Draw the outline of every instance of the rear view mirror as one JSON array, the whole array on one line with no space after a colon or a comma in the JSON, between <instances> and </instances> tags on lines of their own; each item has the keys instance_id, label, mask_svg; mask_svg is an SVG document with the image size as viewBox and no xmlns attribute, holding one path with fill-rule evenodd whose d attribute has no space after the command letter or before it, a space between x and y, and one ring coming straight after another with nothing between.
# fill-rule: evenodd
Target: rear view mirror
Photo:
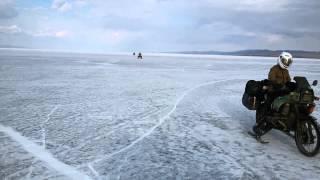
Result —
<instances>
[{"instance_id":1,"label":"rear view mirror","mask_svg":"<svg viewBox=\"0 0 320 180\"><path fill-rule=\"evenodd\" d=\"M312 84L313 86L317 86L318 82L317 80L314 80Z\"/></svg>"}]
</instances>

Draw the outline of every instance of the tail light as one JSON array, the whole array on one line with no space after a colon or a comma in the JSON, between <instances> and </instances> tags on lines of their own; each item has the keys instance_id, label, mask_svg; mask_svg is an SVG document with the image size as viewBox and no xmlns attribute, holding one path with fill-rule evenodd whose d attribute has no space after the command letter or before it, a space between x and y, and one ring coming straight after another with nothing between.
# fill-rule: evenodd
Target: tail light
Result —
<instances>
[{"instance_id":1,"label":"tail light","mask_svg":"<svg viewBox=\"0 0 320 180\"><path fill-rule=\"evenodd\" d=\"M315 104L309 104L307 108L307 111L310 115L313 111L314 113L315 108Z\"/></svg>"}]
</instances>

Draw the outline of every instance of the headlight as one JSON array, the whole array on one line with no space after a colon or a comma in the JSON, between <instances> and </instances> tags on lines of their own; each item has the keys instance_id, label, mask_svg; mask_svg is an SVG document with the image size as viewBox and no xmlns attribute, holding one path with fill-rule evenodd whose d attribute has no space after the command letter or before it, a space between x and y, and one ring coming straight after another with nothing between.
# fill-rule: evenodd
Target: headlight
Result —
<instances>
[{"instance_id":1,"label":"headlight","mask_svg":"<svg viewBox=\"0 0 320 180\"><path fill-rule=\"evenodd\" d=\"M309 103L308 102L310 103L313 102L314 98L313 94L309 91L305 91L302 95L301 101L305 103Z\"/></svg>"}]
</instances>

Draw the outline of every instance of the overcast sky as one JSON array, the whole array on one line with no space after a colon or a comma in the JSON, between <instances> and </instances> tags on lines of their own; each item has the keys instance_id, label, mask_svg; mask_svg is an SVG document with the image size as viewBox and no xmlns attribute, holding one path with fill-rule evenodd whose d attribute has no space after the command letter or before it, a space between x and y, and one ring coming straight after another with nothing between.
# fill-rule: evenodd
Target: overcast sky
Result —
<instances>
[{"instance_id":1,"label":"overcast sky","mask_svg":"<svg viewBox=\"0 0 320 180\"><path fill-rule=\"evenodd\" d=\"M229 51L245 49L285 49L320 50L320 0L192 0L0 0L0 46L14 46L30 48L79 51L88 52L128 52L137 51L150 52L196 50L218 50Z\"/></svg>"}]
</instances>

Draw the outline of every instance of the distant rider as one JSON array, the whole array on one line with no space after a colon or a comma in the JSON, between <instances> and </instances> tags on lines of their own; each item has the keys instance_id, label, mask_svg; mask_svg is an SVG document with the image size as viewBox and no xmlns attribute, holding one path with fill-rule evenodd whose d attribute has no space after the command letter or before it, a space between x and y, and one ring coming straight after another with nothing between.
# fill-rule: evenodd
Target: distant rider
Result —
<instances>
[{"instance_id":1,"label":"distant rider","mask_svg":"<svg viewBox=\"0 0 320 180\"><path fill-rule=\"evenodd\" d=\"M263 86L263 90L266 90L268 94L268 97L265 103L263 111L266 112L270 110L272 102L273 102L276 97L283 95L287 93L286 88L291 88L292 84L290 83L291 79L288 69L291 65L293 61L293 57L290 53L286 52L282 52L279 57L278 60L277 64L273 66L270 70L268 77L269 82L265 85ZM262 132L260 128L257 127L261 127L261 123L263 125L265 118L261 118L256 120L257 121L253 128L253 131L258 135L264 134L267 132ZM267 130L264 131L268 131L268 128Z\"/></svg>"}]
</instances>

